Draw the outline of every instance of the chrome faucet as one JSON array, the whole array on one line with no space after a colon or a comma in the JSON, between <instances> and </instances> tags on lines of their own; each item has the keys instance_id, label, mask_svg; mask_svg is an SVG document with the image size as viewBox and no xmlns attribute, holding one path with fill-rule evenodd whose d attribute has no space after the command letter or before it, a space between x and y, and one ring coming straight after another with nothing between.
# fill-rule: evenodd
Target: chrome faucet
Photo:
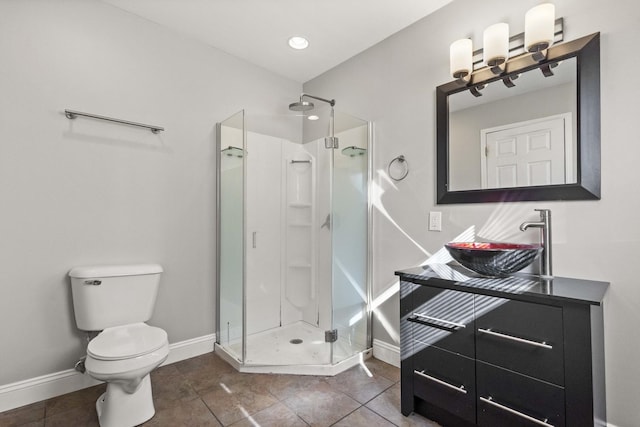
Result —
<instances>
[{"instance_id":1,"label":"chrome faucet","mask_svg":"<svg viewBox=\"0 0 640 427\"><path fill-rule=\"evenodd\" d=\"M541 276L548 278L552 278L552 256L551 221L551 211L548 209L536 209L534 210L540 212L540 222L525 222L520 225L520 230L524 231L532 227L541 229L541 244L543 249L541 255Z\"/></svg>"}]
</instances>

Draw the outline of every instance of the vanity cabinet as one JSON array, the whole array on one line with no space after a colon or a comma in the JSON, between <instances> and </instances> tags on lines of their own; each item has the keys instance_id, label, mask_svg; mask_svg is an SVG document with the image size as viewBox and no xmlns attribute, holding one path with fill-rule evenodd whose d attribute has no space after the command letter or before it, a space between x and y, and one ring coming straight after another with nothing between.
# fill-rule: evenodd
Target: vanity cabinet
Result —
<instances>
[{"instance_id":1,"label":"vanity cabinet","mask_svg":"<svg viewBox=\"0 0 640 427\"><path fill-rule=\"evenodd\" d=\"M480 311L475 321L476 345L476 359L491 364L560 386L564 385L564 350L562 308L499 298L476 296L485 312Z\"/></svg>"},{"instance_id":2,"label":"vanity cabinet","mask_svg":"<svg viewBox=\"0 0 640 427\"><path fill-rule=\"evenodd\" d=\"M561 426L581 427L606 424L602 302L608 283L562 278L547 280L524 274L502 279L483 278L450 266L433 266L395 272L400 277L402 412L406 416L415 411L439 422L445 427L458 426Z\"/></svg>"}]
</instances>

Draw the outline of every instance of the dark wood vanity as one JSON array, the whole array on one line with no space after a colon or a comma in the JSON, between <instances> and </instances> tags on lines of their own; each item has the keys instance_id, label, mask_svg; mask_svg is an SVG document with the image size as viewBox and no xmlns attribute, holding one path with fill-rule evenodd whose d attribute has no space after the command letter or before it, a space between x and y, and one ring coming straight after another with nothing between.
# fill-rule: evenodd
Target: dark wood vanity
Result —
<instances>
[{"instance_id":1,"label":"dark wood vanity","mask_svg":"<svg viewBox=\"0 0 640 427\"><path fill-rule=\"evenodd\" d=\"M415 411L441 423L443 427L462 426L531 426L578 427L606 425L602 299L608 289L609 283L558 277L548 281L532 275L518 274L500 279L481 277L461 267L437 264L395 272L400 278L400 311L402 391L401 409L405 416Z\"/></svg>"}]
</instances>

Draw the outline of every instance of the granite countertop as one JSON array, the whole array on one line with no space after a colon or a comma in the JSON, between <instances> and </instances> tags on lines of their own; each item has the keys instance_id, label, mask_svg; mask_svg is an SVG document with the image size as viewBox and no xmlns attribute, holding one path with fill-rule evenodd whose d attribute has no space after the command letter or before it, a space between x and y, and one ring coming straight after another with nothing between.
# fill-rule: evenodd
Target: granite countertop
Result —
<instances>
[{"instance_id":1,"label":"granite countertop","mask_svg":"<svg viewBox=\"0 0 640 427\"><path fill-rule=\"evenodd\" d=\"M600 305L610 283L597 281L560 277L553 277L553 279L544 279L537 275L519 273L503 278L487 278L457 265L439 264L431 264L423 266L400 270L394 273L403 281L408 281L418 284L485 295L515 299L533 302L550 303L555 302L560 304L569 303Z\"/></svg>"}]
</instances>

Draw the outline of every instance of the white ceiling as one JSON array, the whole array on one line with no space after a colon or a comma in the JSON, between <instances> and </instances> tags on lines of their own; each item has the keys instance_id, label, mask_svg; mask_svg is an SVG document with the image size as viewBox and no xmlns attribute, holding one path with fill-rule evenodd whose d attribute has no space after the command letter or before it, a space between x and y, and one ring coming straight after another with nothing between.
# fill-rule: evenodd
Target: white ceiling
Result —
<instances>
[{"instance_id":1,"label":"white ceiling","mask_svg":"<svg viewBox=\"0 0 640 427\"><path fill-rule=\"evenodd\" d=\"M108 3L191 37L298 82L305 82L319 75L433 12L453 0L102 0ZM311 42L306 50L298 51L291 49L287 44L289 37L301 34Z\"/></svg>"}]
</instances>

